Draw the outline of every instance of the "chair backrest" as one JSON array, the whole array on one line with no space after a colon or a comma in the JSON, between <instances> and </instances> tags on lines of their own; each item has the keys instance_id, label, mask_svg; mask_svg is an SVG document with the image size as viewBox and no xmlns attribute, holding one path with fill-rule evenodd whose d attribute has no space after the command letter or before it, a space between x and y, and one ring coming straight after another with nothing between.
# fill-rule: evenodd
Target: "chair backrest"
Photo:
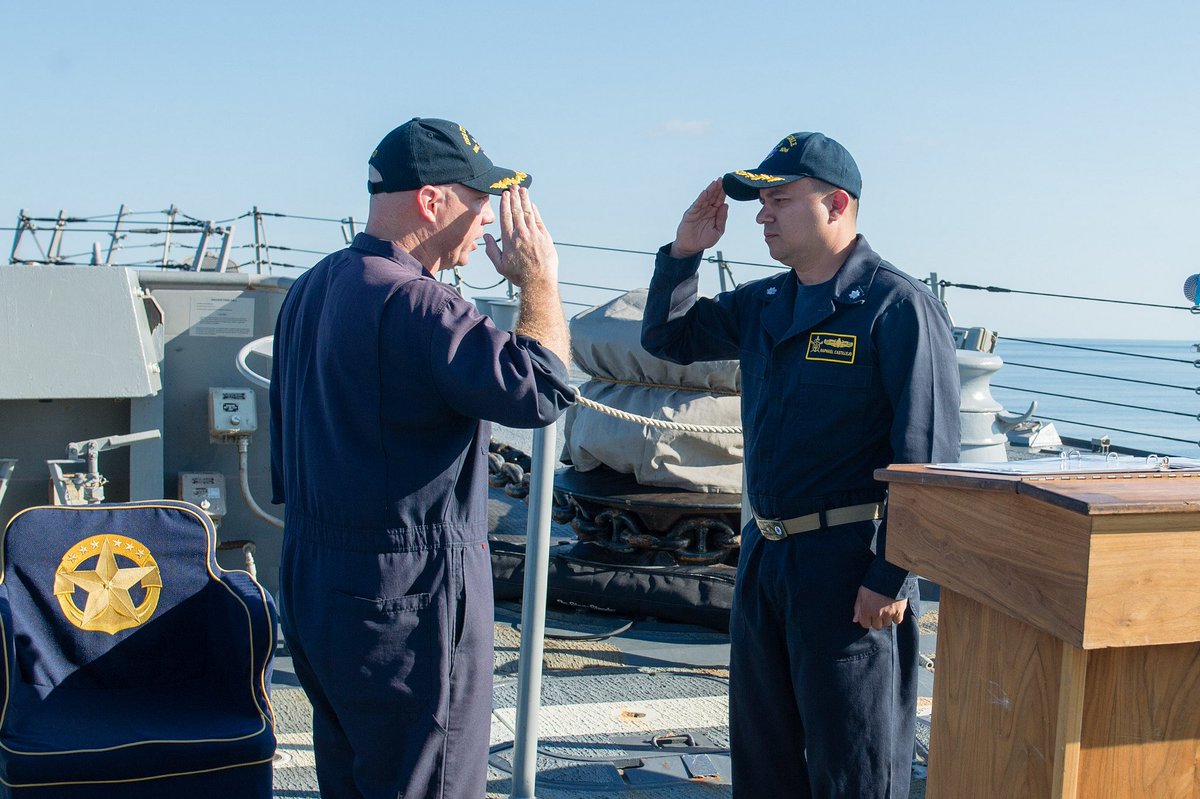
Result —
<instances>
[{"instance_id":1,"label":"chair backrest","mask_svg":"<svg viewBox=\"0 0 1200 799\"><path fill-rule=\"evenodd\" d=\"M156 689L238 675L238 685L247 687L268 663L275 637L269 599L251 579L230 581L215 563L215 530L207 515L189 502L161 501L107 505L40 507L22 511L8 524L0 549L3 588L8 607L5 617L6 648L11 655L9 688L18 683L43 696L60 686L66 689Z\"/></svg>"}]
</instances>

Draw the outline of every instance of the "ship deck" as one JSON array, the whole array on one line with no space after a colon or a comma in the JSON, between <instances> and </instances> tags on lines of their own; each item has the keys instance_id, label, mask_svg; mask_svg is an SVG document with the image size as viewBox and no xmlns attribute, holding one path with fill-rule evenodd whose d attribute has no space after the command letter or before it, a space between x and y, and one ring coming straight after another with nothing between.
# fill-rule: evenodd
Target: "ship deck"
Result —
<instances>
[{"instance_id":1,"label":"ship deck","mask_svg":"<svg viewBox=\"0 0 1200 799\"><path fill-rule=\"evenodd\" d=\"M682 798L731 796L727 712L729 641L727 634L698 626L550 608L547 615L536 790L540 799L593 799L598 796ZM311 736L311 708L299 686L283 641L275 663L272 699L277 714L279 743L274 782L276 799L307 799L318 796ZM518 669L520 605L501 601L496 606L494 692L487 798L499 799L510 796ZM912 798L924 797L923 763L932 706L933 662L936 639L937 602L922 602L922 665ZM524 505L493 489L490 499L494 533L524 533ZM554 537L574 537L569 528L555 524Z\"/></svg>"}]
</instances>

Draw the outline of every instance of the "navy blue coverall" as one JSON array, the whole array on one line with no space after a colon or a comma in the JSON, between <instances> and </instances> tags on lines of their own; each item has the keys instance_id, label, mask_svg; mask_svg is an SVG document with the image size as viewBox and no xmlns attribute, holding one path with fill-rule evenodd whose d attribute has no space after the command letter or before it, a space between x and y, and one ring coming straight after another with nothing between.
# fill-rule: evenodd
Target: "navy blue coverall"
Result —
<instances>
[{"instance_id":1,"label":"navy blue coverall","mask_svg":"<svg viewBox=\"0 0 1200 799\"><path fill-rule=\"evenodd\" d=\"M287 502L280 579L282 622L298 676L314 707L313 732L319 784L324 799L477 799L484 795L492 702L493 612L490 557L487 548L487 452L491 420L509 427L530 428L552 423L572 402L567 370L558 357L532 339L501 331L395 244L359 233L350 247L326 257L292 285L277 320L270 399L274 503Z\"/></svg>"},{"instance_id":2,"label":"navy blue coverall","mask_svg":"<svg viewBox=\"0 0 1200 799\"><path fill-rule=\"evenodd\" d=\"M880 258L860 235L852 252L832 280L814 288L797 307L798 281L791 270L710 298L697 298L699 255L675 260L665 246L658 254L645 310L642 344L650 353L678 363L738 357L740 361L748 500L759 517L782 519L885 499L885 486L874 479L873 471L890 463L955 462L959 452L959 382L953 341L946 313L927 288ZM730 726L735 797L907 797L914 732L918 643L916 580L886 560L885 527L867 520L767 541L752 521L743 532L731 624ZM851 622L859 586L910 602L903 624L875 632Z\"/></svg>"}]
</instances>

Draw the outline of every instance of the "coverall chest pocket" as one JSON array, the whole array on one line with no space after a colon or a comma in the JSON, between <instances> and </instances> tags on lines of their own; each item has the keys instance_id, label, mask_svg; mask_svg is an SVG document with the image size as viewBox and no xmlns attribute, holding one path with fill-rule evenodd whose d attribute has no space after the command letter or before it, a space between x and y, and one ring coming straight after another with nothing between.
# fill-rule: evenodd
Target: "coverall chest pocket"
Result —
<instances>
[{"instance_id":1,"label":"coverall chest pocket","mask_svg":"<svg viewBox=\"0 0 1200 799\"><path fill-rule=\"evenodd\" d=\"M748 418L752 419L756 414L756 410L766 399L766 388L768 364L767 356L757 352L743 349L739 354L740 366L740 379L742 398L743 425Z\"/></svg>"},{"instance_id":2,"label":"coverall chest pocket","mask_svg":"<svg viewBox=\"0 0 1200 799\"><path fill-rule=\"evenodd\" d=\"M761 353L749 350L742 350L739 354L740 369L743 391L748 383L760 383L765 379L767 368L767 357Z\"/></svg>"},{"instance_id":3,"label":"coverall chest pocket","mask_svg":"<svg viewBox=\"0 0 1200 799\"><path fill-rule=\"evenodd\" d=\"M832 386L847 388L865 388L871 385L872 370L865 364L834 363L810 360L805 360L799 372L800 383L805 385Z\"/></svg>"}]
</instances>

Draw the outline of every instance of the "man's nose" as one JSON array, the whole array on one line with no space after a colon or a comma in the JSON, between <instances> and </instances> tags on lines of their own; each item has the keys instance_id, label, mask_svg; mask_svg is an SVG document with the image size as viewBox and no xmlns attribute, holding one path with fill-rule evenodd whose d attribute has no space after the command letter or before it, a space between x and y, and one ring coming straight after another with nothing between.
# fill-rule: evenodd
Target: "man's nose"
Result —
<instances>
[{"instance_id":1,"label":"man's nose","mask_svg":"<svg viewBox=\"0 0 1200 799\"><path fill-rule=\"evenodd\" d=\"M765 224L770 219L770 215L767 210L767 208L764 204L760 209L756 216L756 223L761 224Z\"/></svg>"},{"instance_id":2,"label":"man's nose","mask_svg":"<svg viewBox=\"0 0 1200 799\"><path fill-rule=\"evenodd\" d=\"M482 219L482 224L487 225L492 224L495 220L495 219L490 200L484 208Z\"/></svg>"}]
</instances>

